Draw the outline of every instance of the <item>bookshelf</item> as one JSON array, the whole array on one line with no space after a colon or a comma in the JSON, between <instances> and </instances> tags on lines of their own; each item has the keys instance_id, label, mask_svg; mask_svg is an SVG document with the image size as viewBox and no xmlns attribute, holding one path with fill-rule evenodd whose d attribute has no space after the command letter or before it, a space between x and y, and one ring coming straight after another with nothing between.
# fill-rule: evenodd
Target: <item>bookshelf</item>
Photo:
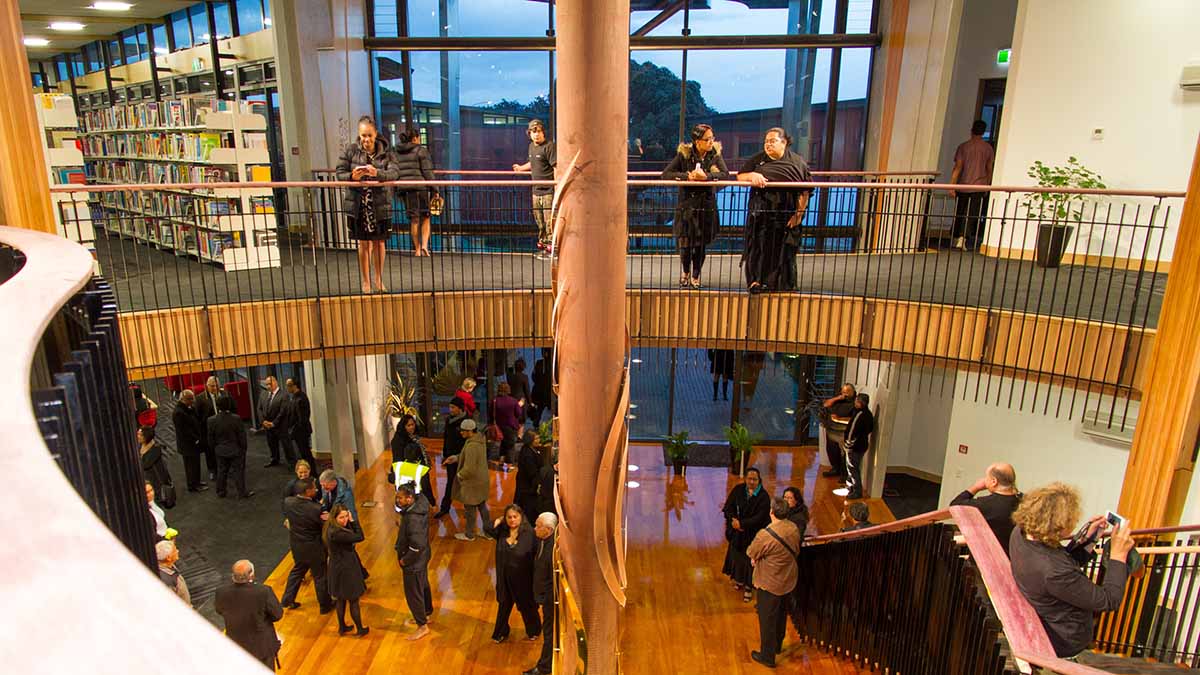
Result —
<instances>
[{"instance_id":1,"label":"bookshelf","mask_svg":"<svg viewBox=\"0 0 1200 675\"><path fill-rule=\"evenodd\" d=\"M269 181L271 177L265 117L251 112L248 104L223 100L186 98L177 100L134 103L84 112L83 157L88 163L92 180L98 184L157 184L163 187L150 191L96 193L93 202L107 231L177 254L192 256L230 271L279 266L273 195L269 188L244 189L178 189L170 184Z\"/></svg>"},{"instance_id":2,"label":"bookshelf","mask_svg":"<svg viewBox=\"0 0 1200 675\"><path fill-rule=\"evenodd\" d=\"M87 185L83 156L78 144L79 126L73 99L66 95L40 93L35 95L35 106L51 185ZM95 234L86 193L57 193L51 193L52 205L59 234L88 248L95 259Z\"/></svg>"}]
</instances>

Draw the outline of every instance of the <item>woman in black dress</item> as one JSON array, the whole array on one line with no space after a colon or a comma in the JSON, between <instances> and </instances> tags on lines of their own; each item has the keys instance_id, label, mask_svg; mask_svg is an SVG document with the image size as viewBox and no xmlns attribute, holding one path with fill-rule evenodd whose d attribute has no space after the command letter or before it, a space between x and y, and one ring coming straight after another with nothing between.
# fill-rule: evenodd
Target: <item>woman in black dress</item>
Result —
<instances>
[{"instance_id":1,"label":"woman in black dress","mask_svg":"<svg viewBox=\"0 0 1200 675\"><path fill-rule=\"evenodd\" d=\"M521 508L516 505L508 505L503 516L483 528L485 533L496 540L496 593L498 608L492 639L497 643L505 642L509 635L509 619L514 603L523 617L527 641L539 640L542 626L533 591L533 570L537 539Z\"/></svg>"},{"instance_id":2,"label":"woman in black dress","mask_svg":"<svg viewBox=\"0 0 1200 675\"><path fill-rule=\"evenodd\" d=\"M347 605L359 636L367 635L369 628L363 625L359 600L366 590L363 568L355 550L355 544L364 540L364 534L358 523L354 521L352 513L341 504L335 504L329 512L329 517L324 526L323 537L328 554L327 584L329 592L336 600L339 635L347 633L352 629L344 622Z\"/></svg>"},{"instance_id":3,"label":"woman in black dress","mask_svg":"<svg viewBox=\"0 0 1200 675\"><path fill-rule=\"evenodd\" d=\"M348 188L343 207L349 218L350 237L358 241L358 257L362 293L371 293L373 280L375 290L386 291L382 278L386 240L391 231L391 190L386 188L365 186ZM346 147L337 165L336 172L338 181L360 181L366 183L397 180L399 171L394 154L389 150L387 142L380 138L372 117L364 116L359 119L357 141Z\"/></svg>"},{"instance_id":4,"label":"woman in black dress","mask_svg":"<svg viewBox=\"0 0 1200 675\"><path fill-rule=\"evenodd\" d=\"M674 215L673 230L683 267L679 283L680 287L701 288L701 271L705 257L705 249L715 238L719 224L715 188L689 188L680 188ZM721 145L716 142L712 128L706 124L697 124L690 131L692 143L679 145L675 157L661 175L662 179L697 182L729 179L730 175L721 156Z\"/></svg>"},{"instance_id":5,"label":"woman in black dress","mask_svg":"<svg viewBox=\"0 0 1200 675\"><path fill-rule=\"evenodd\" d=\"M746 552L757 533L769 524L770 514L770 496L761 483L761 474L757 468L752 467L746 470L744 482L733 488L722 510L726 521L726 538L729 542L722 572L731 578L734 587L743 592L743 600L748 603L753 599L752 580L752 566Z\"/></svg>"},{"instance_id":6,"label":"woman in black dress","mask_svg":"<svg viewBox=\"0 0 1200 675\"><path fill-rule=\"evenodd\" d=\"M391 441L391 447L393 462L407 462L432 467L426 450L417 433L417 424L414 417L406 414L401 419ZM420 494L424 495L431 505L437 503L432 486L431 473L427 471L422 477L420 483Z\"/></svg>"},{"instance_id":7,"label":"woman in black dress","mask_svg":"<svg viewBox=\"0 0 1200 675\"><path fill-rule=\"evenodd\" d=\"M745 230L745 247L742 262L749 291L753 293L796 289L797 276L795 258L799 247L800 229L812 188L768 188L768 183L789 182L809 182L811 178L807 164L802 157L788 149L791 139L782 128L771 128L766 134L763 151L750 158L737 174L737 181L751 183Z\"/></svg>"},{"instance_id":8,"label":"woman in black dress","mask_svg":"<svg viewBox=\"0 0 1200 675\"><path fill-rule=\"evenodd\" d=\"M804 501L803 496L799 488L793 487L789 487L784 490L783 497L788 504L789 510L786 519L796 525L800 533L802 541L804 539L810 517L808 509Z\"/></svg>"}]
</instances>

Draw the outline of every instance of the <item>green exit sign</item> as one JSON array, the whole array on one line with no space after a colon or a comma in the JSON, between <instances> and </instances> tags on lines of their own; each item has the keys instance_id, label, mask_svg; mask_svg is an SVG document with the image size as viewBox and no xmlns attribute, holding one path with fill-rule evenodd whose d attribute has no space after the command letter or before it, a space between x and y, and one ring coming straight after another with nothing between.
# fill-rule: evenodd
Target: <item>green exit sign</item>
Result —
<instances>
[{"instance_id":1,"label":"green exit sign","mask_svg":"<svg viewBox=\"0 0 1200 675\"><path fill-rule=\"evenodd\" d=\"M1005 65L1011 63L1011 49L1002 49L997 51L996 58L996 63L999 65Z\"/></svg>"}]
</instances>

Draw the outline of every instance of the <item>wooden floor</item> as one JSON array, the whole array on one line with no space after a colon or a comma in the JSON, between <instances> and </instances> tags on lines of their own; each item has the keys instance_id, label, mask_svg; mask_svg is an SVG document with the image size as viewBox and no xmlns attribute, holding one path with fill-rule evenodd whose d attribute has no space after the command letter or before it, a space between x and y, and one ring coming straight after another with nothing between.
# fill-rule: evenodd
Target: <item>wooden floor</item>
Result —
<instances>
[{"instance_id":1,"label":"wooden floor","mask_svg":"<svg viewBox=\"0 0 1200 675\"><path fill-rule=\"evenodd\" d=\"M752 604L744 603L720 572L725 546L720 506L736 480L723 469L690 467L686 478L671 478L658 446L633 446L630 452L630 479L639 485L628 492L628 603L622 618L622 664L624 673L753 673L767 670L749 660L749 652L758 647L757 620ZM359 545L360 556L370 571L369 590L362 600L364 620L372 632L364 638L337 636L334 614L320 616L310 581L299 594L300 610L288 611L277 627L284 640L280 658L284 673L392 673L403 667L432 668L429 672L474 674L519 673L535 664L541 643L525 643L518 613L511 618L513 641L498 646L489 641L495 614L493 545L488 541L462 542L452 539L462 521L461 512L430 526L434 538L430 574L435 610L432 636L415 643L404 639L411 633L393 546L396 530L390 487L385 482L387 455L373 467L359 472L356 493L359 502L375 500L376 508L358 507L367 540ZM844 500L831 494L832 482L819 476L815 448L760 449L755 460L772 495L791 485L801 488L814 516L809 534L834 532L842 526ZM791 628L778 673L860 673L855 667L798 644ZM489 503L494 518L513 497L515 475L492 472L493 496ZM281 595L292 560L287 556L266 581ZM893 519L881 500L869 500L873 523ZM438 473L436 492L440 498L444 476Z\"/></svg>"}]
</instances>

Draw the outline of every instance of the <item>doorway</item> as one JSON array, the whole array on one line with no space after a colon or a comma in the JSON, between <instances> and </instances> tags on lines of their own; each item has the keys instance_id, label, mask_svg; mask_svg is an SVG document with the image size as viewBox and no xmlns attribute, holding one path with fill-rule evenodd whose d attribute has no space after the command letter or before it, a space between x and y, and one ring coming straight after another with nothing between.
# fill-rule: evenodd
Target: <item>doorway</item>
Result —
<instances>
[{"instance_id":1,"label":"doorway","mask_svg":"<svg viewBox=\"0 0 1200 675\"><path fill-rule=\"evenodd\" d=\"M1006 84L1006 78L988 78L980 80L978 95L974 119L983 120L988 126L982 139L988 142L996 149L1001 121Z\"/></svg>"}]
</instances>

